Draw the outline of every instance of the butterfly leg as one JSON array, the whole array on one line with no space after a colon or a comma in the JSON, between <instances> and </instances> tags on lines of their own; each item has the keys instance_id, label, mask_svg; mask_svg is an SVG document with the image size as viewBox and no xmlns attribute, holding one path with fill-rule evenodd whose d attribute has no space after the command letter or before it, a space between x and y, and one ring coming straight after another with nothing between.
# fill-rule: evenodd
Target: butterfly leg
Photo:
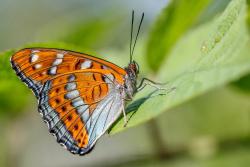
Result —
<instances>
[{"instance_id":1,"label":"butterfly leg","mask_svg":"<svg viewBox=\"0 0 250 167\"><path fill-rule=\"evenodd\" d=\"M122 109L124 120L124 126L125 128L128 122L127 115L126 117L126 112L124 107L124 105Z\"/></svg>"},{"instance_id":2,"label":"butterfly leg","mask_svg":"<svg viewBox=\"0 0 250 167\"><path fill-rule=\"evenodd\" d=\"M147 78L143 78L137 88L137 92L141 91L142 90L148 85L155 88L159 90L165 90L165 88L160 87L167 84L168 83L158 83L151 80Z\"/></svg>"}]
</instances>

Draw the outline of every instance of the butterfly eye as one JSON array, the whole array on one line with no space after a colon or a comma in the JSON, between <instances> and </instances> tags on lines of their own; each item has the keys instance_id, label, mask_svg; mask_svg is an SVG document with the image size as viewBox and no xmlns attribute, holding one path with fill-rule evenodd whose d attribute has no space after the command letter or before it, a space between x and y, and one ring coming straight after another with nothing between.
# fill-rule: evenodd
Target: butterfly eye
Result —
<instances>
[{"instance_id":1,"label":"butterfly eye","mask_svg":"<svg viewBox=\"0 0 250 167\"><path fill-rule=\"evenodd\" d=\"M136 74L139 74L139 64L135 61L133 61L133 69Z\"/></svg>"},{"instance_id":2,"label":"butterfly eye","mask_svg":"<svg viewBox=\"0 0 250 167\"><path fill-rule=\"evenodd\" d=\"M139 74L139 65L136 61L135 63L136 67L136 74Z\"/></svg>"}]
</instances>

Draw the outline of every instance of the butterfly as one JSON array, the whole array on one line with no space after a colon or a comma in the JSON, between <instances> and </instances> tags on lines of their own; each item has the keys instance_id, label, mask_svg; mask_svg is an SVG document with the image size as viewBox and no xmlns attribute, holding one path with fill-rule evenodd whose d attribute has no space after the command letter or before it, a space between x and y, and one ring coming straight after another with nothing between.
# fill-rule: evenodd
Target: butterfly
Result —
<instances>
[{"instance_id":1,"label":"butterfly","mask_svg":"<svg viewBox=\"0 0 250 167\"><path fill-rule=\"evenodd\" d=\"M132 16L131 36L130 45L130 63L126 68L122 68L110 62L90 55L62 49L42 48L25 48L15 53L11 58L11 64L17 75L33 92L38 100L38 109L44 121L47 123L50 133L56 136L57 142L66 147L71 153L83 155L91 151L96 142L119 117L123 112L125 123L127 122L126 114L124 109L126 100L131 100L136 92L145 87L144 83L145 79L142 80L141 84L137 85L137 77L139 73L139 66L132 58L133 52L144 15L143 13L132 50L131 50L133 34L133 30L134 10Z\"/></svg>"}]
</instances>

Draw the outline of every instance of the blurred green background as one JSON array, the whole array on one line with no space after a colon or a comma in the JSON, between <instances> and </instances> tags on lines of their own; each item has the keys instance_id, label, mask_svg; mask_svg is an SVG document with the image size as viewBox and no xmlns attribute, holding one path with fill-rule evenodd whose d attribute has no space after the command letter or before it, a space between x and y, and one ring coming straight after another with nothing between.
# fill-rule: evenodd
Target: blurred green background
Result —
<instances>
[{"instance_id":1,"label":"blurred green background","mask_svg":"<svg viewBox=\"0 0 250 167\"><path fill-rule=\"evenodd\" d=\"M125 167L129 166L190 167L250 167L250 47L248 30L250 25L250 2L243 0L154 0L121 1L109 0L104 1L80 0L65 1L67 0L42 1L22 0L0 0L0 133L0 166L17 167L59 167L102 166ZM134 57L141 67L139 79L145 76L158 81L169 82L168 88L175 87L176 91L169 92L164 97L156 97L142 104L137 104L139 109L133 113L127 129L122 127L122 120L111 129L111 135L104 135L98 142L94 150L89 154L82 157L71 154L56 143L55 139L49 134L46 126L37 111L37 103L35 97L15 75L9 64L9 58L13 52L21 48L32 46L48 47L68 49L87 53L102 57L117 64L122 67L126 66L129 59L129 43L131 15L132 9L135 10L137 25L142 12L146 13L145 18L135 52ZM138 94L135 100L146 96L150 90Z\"/></svg>"}]
</instances>

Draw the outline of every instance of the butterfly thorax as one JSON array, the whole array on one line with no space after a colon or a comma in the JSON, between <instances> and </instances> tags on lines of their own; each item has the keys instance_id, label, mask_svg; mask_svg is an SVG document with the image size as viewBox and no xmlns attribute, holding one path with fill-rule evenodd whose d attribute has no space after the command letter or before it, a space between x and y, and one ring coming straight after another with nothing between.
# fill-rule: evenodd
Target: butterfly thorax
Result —
<instances>
[{"instance_id":1,"label":"butterfly thorax","mask_svg":"<svg viewBox=\"0 0 250 167\"><path fill-rule=\"evenodd\" d=\"M125 77L125 82L124 87L126 95L126 98L131 99L132 99L133 95L136 93L137 89L136 87L137 83L137 76L139 72L139 68L138 64L134 61L132 62L128 65L129 66L125 68L125 70L127 74Z\"/></svg>"}]
</instances>

